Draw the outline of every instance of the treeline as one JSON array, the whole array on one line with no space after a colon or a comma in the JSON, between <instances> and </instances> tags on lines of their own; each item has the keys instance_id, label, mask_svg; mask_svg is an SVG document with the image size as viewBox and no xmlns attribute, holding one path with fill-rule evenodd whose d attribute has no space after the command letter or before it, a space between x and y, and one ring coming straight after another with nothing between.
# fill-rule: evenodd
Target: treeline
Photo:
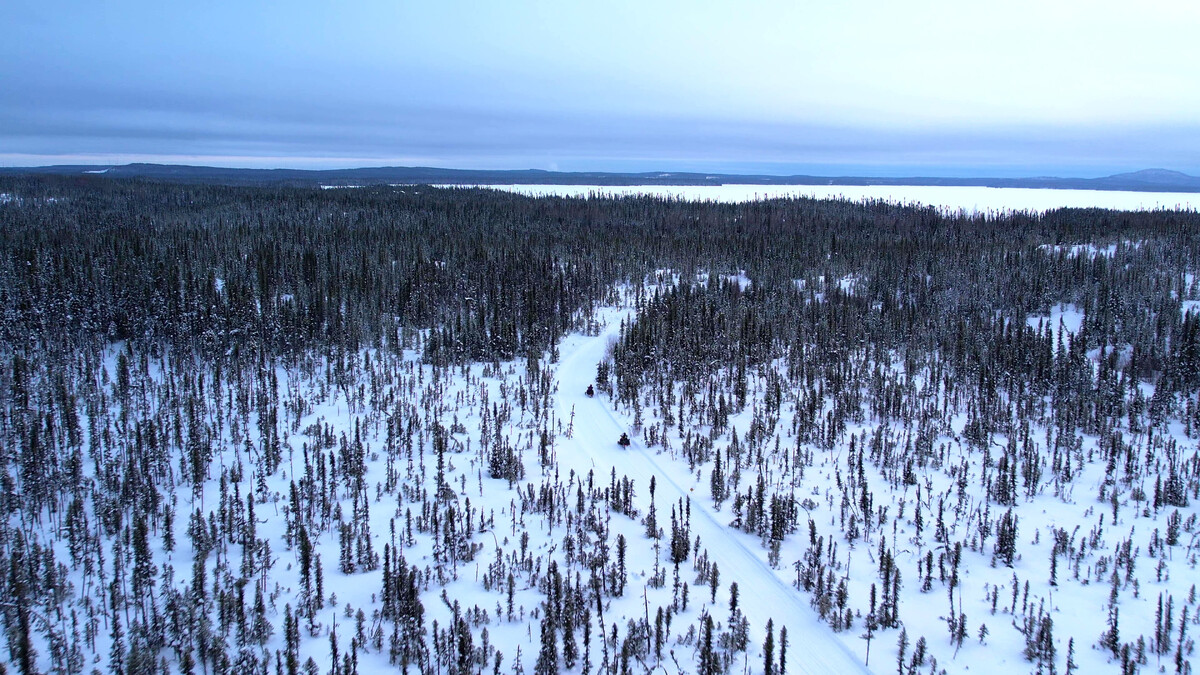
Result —
<instances>
[{"instance_id":1,"label":"treeline","mask_svg":"<svg viewBox=\"0 0 1200 675\"><path fill-rule=\"evenodd\" d=\"M254 345L272 353L334 345L353 351L357 346L405 344L418 329L438 329L426 346L431 358L448 362L501 359L548 348L571 323L606 296L615 280L637 280L656 267L688 271L745 269L763 297L803 279L861 276L860 300L886 302L886 322L876 338L890 344L910 326L888 317L893 311L921 315L933 305L949 316L963 308L1022 316L1054 302L1093 299L1103 308L1123 309L1109 294L1146 295L1122 270L1105 270L1103 257L1059 255L1060 264L1048 264L1035 254L1037 244L1155 240L1162 245L1144 252L1145 263L1179 270L1194 235L1195 215L1163 212L1132 214L1065 210L1044 216L944 217L929 209L799 199L720 205L637 197L606 199L528 198L496 191L408 187L325 190L172 186L98 179L4 178L0 190L23 198L0 205L5 236L0 241L0 303L5 313L0 337L16 346L30 339L156 339L214 354ZM1141 326L1124 317L1115 329L1138 334ZM1160 277L1143 282L1179 284ZM1109 288L1083 289L1105 281Z\"/></svg>"}]
</instances>

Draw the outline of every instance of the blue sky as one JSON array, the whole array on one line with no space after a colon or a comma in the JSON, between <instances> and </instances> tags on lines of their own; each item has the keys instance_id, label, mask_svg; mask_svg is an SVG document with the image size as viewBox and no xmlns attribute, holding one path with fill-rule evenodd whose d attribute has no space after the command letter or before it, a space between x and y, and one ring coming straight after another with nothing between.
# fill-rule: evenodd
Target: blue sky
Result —
<instances>
[{"instance_id":1,"label":"blue sky","mask_svg":"<svg viewBox=\"0 0 1200 675\"><path fill-rule=\"evenodd\" d=\"M814 2L396 2L32 2L8 0L0 24L0 165L146 161L234 166L319 168L390 165L578 170L660 170L883 175L1100 175L1155 166L1200 175L1200 6L1196 3L930 0Z\"/></svg>"}]
</instances>

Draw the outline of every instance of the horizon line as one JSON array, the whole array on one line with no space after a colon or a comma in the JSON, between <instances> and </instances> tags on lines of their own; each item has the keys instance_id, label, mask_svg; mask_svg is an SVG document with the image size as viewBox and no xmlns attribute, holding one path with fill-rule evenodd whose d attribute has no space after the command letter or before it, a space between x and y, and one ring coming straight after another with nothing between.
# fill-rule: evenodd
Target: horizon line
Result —
<instances>
[{"instance_id":1,"label":"horizon line","mask_svg":"<svg viewBox=\"0 0 1200 675\"><path fill-rule=\"evenodd\" d=\"M1162 167L1148 167L1093 175L1034 173L1034 169L1020 175L1002 172L984 173L990 169L979 169L969 172L889 173L885 171L877 173L847 171L843 173L811 172L791 172L775 173L767 171L674 169L640 170L589 169L573 170L527 166L523 168L483 168L414 163L368 163L327 167L283 166L237 166L240 160L253 160L257 158L228 156L212 157L182 157L175 161L101 161L97 158L81 156L65 156L82 160L48 164L7 164L0 154L0 172L7 173L45 171L91 167L100 175L112 169L139 166L248 172L297 172L310 174L378 170L418 170L457 173L541 173L555 175L642 176L666 179L673 176L726 178L731 177L762 178L859 179L898 180L909 179L994 180L1091 180L1158 172L1177 175L1182 178L1200 180L1200 176L1195 176L1186 172ZM203 163L204 159L231 160L231 165L216 163ZM326 158L305 158L294 159L327 162Z\"/></svg>"}]
</instances>

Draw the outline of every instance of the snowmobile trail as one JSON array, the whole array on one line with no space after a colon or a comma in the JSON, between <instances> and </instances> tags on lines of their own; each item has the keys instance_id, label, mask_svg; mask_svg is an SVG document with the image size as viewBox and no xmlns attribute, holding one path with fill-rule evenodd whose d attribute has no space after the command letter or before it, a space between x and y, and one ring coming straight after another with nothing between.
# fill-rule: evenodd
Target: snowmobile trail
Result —
<instances>
[{"instance_id":1,"label":"snowmobile trail","mask_svg":"<svg viewBox=\"0 0 1200 675\"><path fill-rule=\"evenodd\" d=\"M786 625L789 636L788 671L808 673L870 673L865 667L817 616L801 593L789 585L767 563L757 539L724 525L725 515L714 512L709 500L680 485L658 462L653 452L645 447L637 434L629 434L633 444L623 450L616 443L621 433L629 430L608 409L608 399L599 394L590 399L584 392L594 380L596 363L604 356L608 342L617 330L611 322L609 329L597 337L571 336L561 346L562 357L556 373L556 413L565 424L574 410L574 433L572 439L561 439L558 460L581 476L594 469L598 480L604 481L612 468L634 480L644 512L650 477L657 479L655 499L660 527L669 526L670 507L694 494L698 498L691 500L691 537L698 535L711 560L718 565L721 580L717 601L709 610L715 620L728 624L729 583L737 582L740 594L739 605L750 623L751 637L747 658L754 664L754 655L759 653L767 620L773 618L776 630ZM650 546L646 541L632 545L631 568L648 558L647 569L654 563L643 551ZM708 604L710 589L698 586L692 589L693 604Z\"/></svg>"}]
</instances>

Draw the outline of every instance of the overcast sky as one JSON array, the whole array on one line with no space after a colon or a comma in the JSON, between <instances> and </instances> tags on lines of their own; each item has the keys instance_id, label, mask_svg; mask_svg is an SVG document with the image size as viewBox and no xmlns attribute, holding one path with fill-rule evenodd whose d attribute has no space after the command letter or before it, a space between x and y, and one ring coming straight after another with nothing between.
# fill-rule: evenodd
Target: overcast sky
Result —
<instances>
[{"instance_id":1,"label":"overcast sky","mask_svg":"<svg viewBox=\"0 0 1200 675\"><path fill-rule=\"evenodd\" d=\"M1101 175L1156 166L1200 175L1200 3L1155 1L961 0L734 2L601 2L498 0L493 2L377 1L32 2L7 0L0 15L0 165L146 161L234 166L320 168L388 165L579 170L662 170L881 175Z\"/></svg>"}]
</instances>

